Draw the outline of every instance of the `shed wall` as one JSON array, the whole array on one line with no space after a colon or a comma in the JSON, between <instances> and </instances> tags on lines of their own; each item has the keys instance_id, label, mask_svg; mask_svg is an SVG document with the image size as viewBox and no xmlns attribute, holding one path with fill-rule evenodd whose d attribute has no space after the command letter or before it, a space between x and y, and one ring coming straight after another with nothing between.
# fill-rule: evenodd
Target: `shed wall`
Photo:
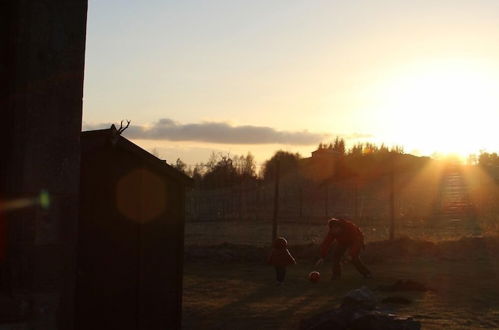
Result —
<instances>
[{"instance_id":1,"label":"shed wall","mask_svg":"<svg viewBox=\"0 0 499 330\"><path fill-rule=\"evenodd\" d=\"M82 276L78 281L78 317L80 329L87 329L95 321L110 328L129 329L180 329L182 284L184 191L183 186L155 168L151 168L133 154L117 148L107 147L103 149L85 152L82 156L81 187L81 203L79 260ZM157 196L163 196L163 200L159 201Z\"/></svg>"}]
</instances>

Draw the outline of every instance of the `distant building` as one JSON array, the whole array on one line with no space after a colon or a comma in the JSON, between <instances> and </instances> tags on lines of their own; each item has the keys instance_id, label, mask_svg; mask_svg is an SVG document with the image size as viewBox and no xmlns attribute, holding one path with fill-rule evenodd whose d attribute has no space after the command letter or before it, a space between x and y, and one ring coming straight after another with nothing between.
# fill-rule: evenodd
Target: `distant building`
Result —
<instances>
[{"instance_id":1,"label":"distant building","mask_svg":"<svg viewBox=\"0 0 499 330\"><path fill-rule=\"evenodd\" d=\"M113 125L110 129L82 132L81 137L81 149L80 218L78 228L78 267L76 288L76 329L118 329L123 330L156 329L179 329L181 320L184 228L185 190L193 180L120 135Z\"/></svg>"},{"instance_id":2,"label":"distant building","mask_svg":"<svg viewBox=\"0 0 499 330\"><path fill-rule=\"evenodd\" d=\"M302 166L305 176L315 181L319 181L320 182L329 178L333 176L338 163L338 159L343 155L333 149L333 148L321 145L319 148L311 153L311 157L302 159Z\"/></svg>"},{"instance_id":3,"label":"distant building","mask_svg":"<svg viewBox=\"0 0 499 330\"><path fill-rule=\"evenodd\" d=\"M340 153L331 148L326 147L324 148L319 148L311 153L313 159L326 158L336 159L337 158L342 155Z\"/></svg>"}]
</instances>

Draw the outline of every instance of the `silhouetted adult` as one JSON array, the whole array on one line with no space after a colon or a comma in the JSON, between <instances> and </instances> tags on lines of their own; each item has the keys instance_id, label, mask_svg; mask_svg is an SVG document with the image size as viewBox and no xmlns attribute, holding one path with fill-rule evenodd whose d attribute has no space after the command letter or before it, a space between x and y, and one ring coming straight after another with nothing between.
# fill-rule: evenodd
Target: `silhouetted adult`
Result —
<instances>
[{"instance_id":1,"label":"silhouetted adult","mask_svg":"<svg viewBox=\"0 0 499 330\"><path fill-rule=\"evenodd\" d=\"M333 280L341 277L341 260L346 251L348 251L351 258L352 263L360 273L362 275L366 278L371 278L372 276L370 271L362 262L359 257L360 253L364 248L364 237L358 226L347 220L333 218L328 221L329 230L320 248L320 259L316 262L316 266L321 265L327 256L330 248L334 241L337 241L333 248L333 254L332 259L333 263L332 268L332 278Z\"/></svg>"}]
</instances>

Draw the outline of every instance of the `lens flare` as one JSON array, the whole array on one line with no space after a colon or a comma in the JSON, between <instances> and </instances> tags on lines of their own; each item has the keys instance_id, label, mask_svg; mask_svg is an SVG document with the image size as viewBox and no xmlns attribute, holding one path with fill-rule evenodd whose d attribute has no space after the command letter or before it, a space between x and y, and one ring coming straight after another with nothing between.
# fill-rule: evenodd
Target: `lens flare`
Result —
<instances>
[{"instance_id":1,"label":"lens flare","mask_svg":"<svg viewBox=\"0 0 499 330\"><path fill-rule=\"evenodd\" d=\"M0 212L6 212L13 211L38 205L46 211L50 206L51 202L50 194L46 190L42 190L37 197L29 197L13 199L0 201Z\"/></svg>"},{"instance_id":2,"label":"lens flare","mask_svg":"<svg viewBox=\"0 0 499 330\"><path fill-rule=\"evenodd\" d=\"M42 190L40 193L39 197L38 202L41 207L46 210L50 207L50 202L51 202L49 193L45 190Z\"/></svg>"}]
</instances>

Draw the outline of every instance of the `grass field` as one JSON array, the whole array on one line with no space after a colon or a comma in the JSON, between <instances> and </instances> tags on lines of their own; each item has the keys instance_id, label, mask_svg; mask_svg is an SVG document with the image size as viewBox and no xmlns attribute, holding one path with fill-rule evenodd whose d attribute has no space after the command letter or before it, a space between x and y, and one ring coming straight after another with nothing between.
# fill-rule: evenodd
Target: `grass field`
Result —
<instances>
[{"instance_id":1,"label":"grass field","mask_svg":"<svg viewBox=\"0 0 499 330\"><path fill-rule=\"evenodd\" d=\"M185 230L185 245L214 245L223 243L244 244L259 246L265 246L270 244L272 227L270 222L249 222L234 221L230 222L187 222ZM422 239L434 241L451 240L470 235L479 235L489 232L498 233L497 229L492 230L476 223L458 224L449 222L437 223L428 224L398 225L396 229L396 235L409 236L416 239ZM279 223L279 234L285 236L292 245L315 243L321 242L327 231L326 221L322 224ZM389 237L389 227L380 225L374 226L359 224L364 233L366 242L385 240Z\"/></svg>"},{"instance_id":2,"label":"grass field","mask_svg":"<svg viewBox=\"0 0 499 330\"><path fill-rule=\"evenodd\" d=\"M369 265L375 275L375 279L365 280L358 275L350 264L345 266L343 279L337 282L329 281L330 274L329 263L321 267L323 277L318 284L309 283L306 278L313 260L299 260L299 265L288 269L288 276L284 287L275 287L273 268L260 263L186 262L184 272L183 329L296 329L302 319L337 306L344 294L350 290L365 285L373 289L379 285L392 283L396 280L409 278L423 282L437 289L437 292L417 293L400 293L390 294L375 292L380 298L389 295L402 295L413 300L412 304L394 309L399 314L414 316L423 323L423 329L468 329L491 328L499 329L499 262L497 256L484 254L472 259L452 260L422 259Z\"/></svg>"}]
</instances>

